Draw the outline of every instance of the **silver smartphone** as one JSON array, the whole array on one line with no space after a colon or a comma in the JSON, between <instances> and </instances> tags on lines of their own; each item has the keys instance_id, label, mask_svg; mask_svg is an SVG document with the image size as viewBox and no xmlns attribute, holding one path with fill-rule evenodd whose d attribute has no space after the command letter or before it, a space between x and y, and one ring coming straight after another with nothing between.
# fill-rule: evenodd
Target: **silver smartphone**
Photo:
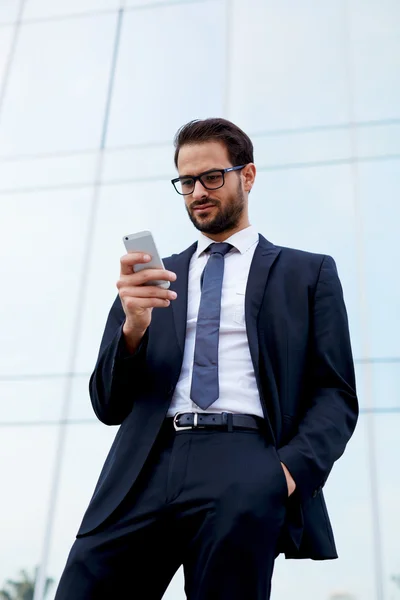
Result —
<instances>
[{"instance_id":1,"label":"silver smartphone","mask_svg":"<svg viewBox=\"0 0 400 600\"><path fill-rule=\"evenodd\" d=\"M159 254L152 235L151 231L142 231L140 232L123 236L123 242L127 252L141 252L149 254L151 257L151 261L135 265L133 269L135 273L144 269L154 268L152 269L165 269L161 258ZM168 289L170 286L170 282L165 280L154 280L146 283L145 285L153 285Z\"/></svg>"}]
</instances>

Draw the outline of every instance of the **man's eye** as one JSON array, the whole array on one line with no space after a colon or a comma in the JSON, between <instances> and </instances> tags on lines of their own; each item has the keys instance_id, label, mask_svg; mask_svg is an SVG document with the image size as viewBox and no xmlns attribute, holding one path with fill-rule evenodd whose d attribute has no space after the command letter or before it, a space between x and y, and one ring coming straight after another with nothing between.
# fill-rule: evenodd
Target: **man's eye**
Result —
<instances>
[{"instance_id":1,"label":"man's eye","mask_svg":"<svg viewBox=\"0 0 400 600\"><path fill-rule=\"evenodd\" d=\"M189 187L193 185L193 179L184 179L186 180L181 180L181 185L187 187Z\"/></svg>"}]
</instances>

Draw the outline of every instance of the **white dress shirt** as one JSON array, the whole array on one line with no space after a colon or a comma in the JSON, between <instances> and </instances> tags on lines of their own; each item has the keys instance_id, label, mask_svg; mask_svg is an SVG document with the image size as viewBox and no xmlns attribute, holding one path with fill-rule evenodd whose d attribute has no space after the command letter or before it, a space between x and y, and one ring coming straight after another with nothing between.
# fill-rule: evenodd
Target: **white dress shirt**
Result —
<instances>
[{"instance_id":1,"label":"white dress shirt","mask_svg":"<svg viewBox=\"0 0 400 600\"><path fill-rule=\"evenodd\" d=\"M197 250L193 255L189 266L187 324L183 362L179 379L167 414L172 417L176 412L226 412L252 414L263 417L263 413L250 354L245 323L245 293L250 267L259 238L258 234L253 225L236 233L225 241L234 246L225 257L224 277L222 287L218 360L219 368L219 398L205 411L196 405L190 398L197 319L201 297L200 278L209 257L205 251L213 240L200 233Z\"/></svg>"}]
</instances>

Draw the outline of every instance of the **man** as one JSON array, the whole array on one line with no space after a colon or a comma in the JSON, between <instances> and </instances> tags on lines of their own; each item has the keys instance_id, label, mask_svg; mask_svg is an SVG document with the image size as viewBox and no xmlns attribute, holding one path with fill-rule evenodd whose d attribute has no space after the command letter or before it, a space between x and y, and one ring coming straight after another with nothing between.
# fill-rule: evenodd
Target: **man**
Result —
<instances>
[{"instance_id":1,"label":"man","mask_svg":"<svg viewBox=\"0 0 400 600\"><path fill-rule=\"evenodd\" d=\"M199 232L198 241L182 253L165 259L166 271L146 269L133 274L133 266L148 260L141 252L122 256L119 294L109 314L96 366L90 381L91 400L98 419L109 425L121 424L72 549L55 599L82 600L125 597L160 600L179 565L184 567L186 596L191 600L268 600L274 561L281 551L289 558L334 559L337 555L322 490L335 461L341 456L357 422L358 408L346 311L334 261L330 257L274 246L249 225L248 198L256 177L252 143L244 132L225 119L209 119L188 123L177 133L175 162L180 176L172 181L177 192L183 196L189 217ZM169 290L143 284L153 279L171 281Z\"/></svg>"}]
</instances>

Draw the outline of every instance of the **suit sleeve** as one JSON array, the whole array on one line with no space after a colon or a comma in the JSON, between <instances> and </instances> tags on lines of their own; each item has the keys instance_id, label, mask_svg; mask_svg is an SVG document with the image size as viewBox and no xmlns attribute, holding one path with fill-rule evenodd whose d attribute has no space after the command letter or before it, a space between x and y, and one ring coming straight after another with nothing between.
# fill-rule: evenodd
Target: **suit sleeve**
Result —
<instances>
[{"instance_id":1,"label":"suit sleeve","mask_svg":"<svg viewBox=\"0 0 400 600\"><path fill-rule=\"evenodd\" d=\"M322 262L313 300L310 335L311 339L311 363L309 373L308 397L306 401L306 409L296 434L289 443L278 450L280 461L286 465L296 483L298 492L303 499L316 495L323 487L335 461L342 455L355 428L358 416L358 403L356 393L354 366L351 348L347 315L341 286L334 261L331 257L325 256Z\"/></svg>"},{"instance_id":2,"label":"suit sleeve","mask_svg":"<svg viewBox=\"0 0 400 600\"><path fill-rule=\"evenodd\" d=\"M146 375L146 362L147 332L135 354L131 355L127 352L122 331L125 320L125 315L119 297L117 297L110 311L102 339L96 365L89 382L89 391L93 409L99 420L108 425L119 425L131 411L135 398L142 388Z\"/></svg>"}]
</instances>

